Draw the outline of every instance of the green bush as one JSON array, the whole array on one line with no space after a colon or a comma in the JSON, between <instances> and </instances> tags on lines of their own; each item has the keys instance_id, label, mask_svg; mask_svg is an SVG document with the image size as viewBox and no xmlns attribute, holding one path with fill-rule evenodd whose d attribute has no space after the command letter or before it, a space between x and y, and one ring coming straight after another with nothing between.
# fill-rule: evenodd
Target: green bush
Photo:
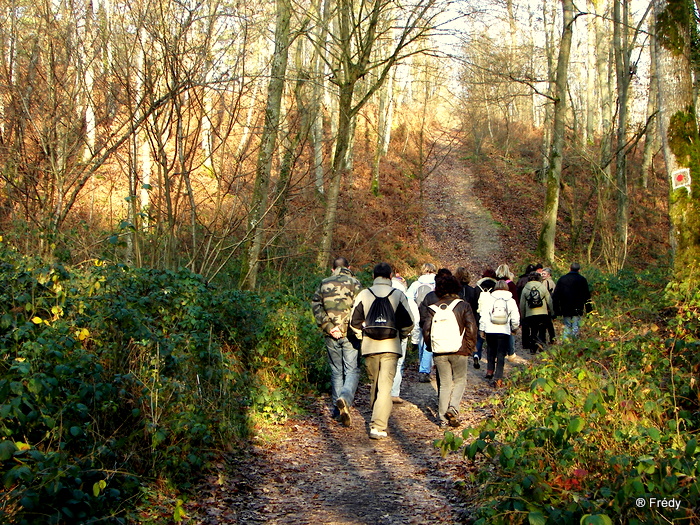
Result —
<instances>
[{"instance_id":1,"label":"green bush","mask_svg":"<svg viewBox=\"0 0 700 525\"><path fill-rule=\"evenodd\" d=\"M635 274L626 272L613 276L594 276L597 311L586 321L583 338L550 350L537 363L512 375L513 389L501 400L495 400L496 416L477 429L466 429L461 436L449 435L435 443L445 454L459 450L475 465L470 487L477 493L474 523L669 523L692 523L698 519L700 452L697 447L698 415L698 330L691 320L697 317L700 296L678 283L669 286L654 272ZM651 507L651 499L681 502L678 509ZM684 288L685 294L678 295L675 290Z\"/></svg>"},{"instance_id":2,"label":"green bush","mask_svg":"<svg viewBox=\"0 0 700 525\"><path fill-rule=\"evenodd\" d=\"M284 419L315 381L325 381L325 360L306 299L283 293L257 294L215 287L187 271L172 272L97 264L81 271L20 256L0 242L0 471L5 487L0 505L0 521L31 524L105 521L126 522L145 484L164 478L185 489L217 452L237 439L246 438L259 417L275 422Z\"/></svg>"}]
</instances>

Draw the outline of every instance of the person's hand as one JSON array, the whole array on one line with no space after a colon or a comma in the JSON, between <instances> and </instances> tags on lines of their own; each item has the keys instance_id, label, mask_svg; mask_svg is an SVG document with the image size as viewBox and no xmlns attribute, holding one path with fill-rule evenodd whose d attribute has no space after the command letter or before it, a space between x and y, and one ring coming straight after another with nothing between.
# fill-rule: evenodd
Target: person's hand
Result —
<instances>
[{"instance_id":1,"label":"person's hand","mask_svg":"<svg viewBox=\"0 0 700 525\"><path fill-rule=\"evenodd\" d=\"M482 339L486 338L485 337L485 332L483 331L479 331L479 334Z\"/></svg>"},{"instance_id":2,"label":"person's hand","mask_svg":"<svg viewBox=\"0 0 700 525\"><path fill-rule=\"evenodd\" d=\"M331 329L329 333L332 337L336 339L340 339L342 337L342 333L341 329L337 326L335 326L335 327Z\"/></svg>"}]
</instances>

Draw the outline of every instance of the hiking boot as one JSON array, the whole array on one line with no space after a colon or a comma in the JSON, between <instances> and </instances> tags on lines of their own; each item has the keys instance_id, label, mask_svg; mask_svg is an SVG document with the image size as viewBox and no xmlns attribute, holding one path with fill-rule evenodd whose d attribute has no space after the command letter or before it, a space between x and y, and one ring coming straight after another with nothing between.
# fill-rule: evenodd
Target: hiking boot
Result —
<instances>
[{"instance_id":1,"label":"hiking boot","mask_svg":"<svg viewBox=\"0 0 700 525\"><path fill-rule=\"evenodd\" d=\"M350 427L352 423L351 422L351 417L348 406L345 400L342 397L337 399L336 405L339 410L340 415L339 415L341 423L346 427Z\"/></svg>"},{"instance_id":2,"label":"hiking boot","mask_svg":"<svg viewBox=\"0 0 700 525\"><path fill-rule=\"evenodd\" d=\"M476 369L480 369L480 360L478 354L475 353L473 356L473 367Z\"/></svg>"},{"instance_id":3,"label":"hiking boot","mask_svg":"<svg viewBox=\"0 0 700 525\"><path fill-rule=\"evenodd\" d=\"M405 401L401 398L397 396L393 396L392 399L392 403L395 404L403 404L404 402Z\"/></svg>"},{"instance_id":4,"label":"hiking boot","mask_svg":"<svg viewBox=\"0 0 700 525\"><path fill-rule=\"evenodd\" d=\"M487 381L493 379L493 372L487 372L485 378Z\"/></svg>"},{"instance_id":5,"label":"hiking boot","mask_svg":"<svg viewBox=\"0 0 700 525\"><path fill-rule=\"evenodd\" d=\"M431 382L430 375L431 374L427 373L420 372L419 375L419 382L424 383L429 383Z\"/></svg>"},{"instance_id":6,"label":"hiking boot","mask_svg":"<svg viewBox=\"0 0 700 525\"><path fill-rule=\"evenodd\" d=\"M378 430L375 428L371 428L369 434L370 439L383 439L387 437L387 432Z\"/></svg>"},{"instance_id":7,"label":"hiking boot","mask_svg":"<svg viewBox=\"0 0 700 525\"><path fill-rule=\"evenodd\" d=\"M449 407L444 417L448 420L448 424L452 427L458 427L460 424L457 408L453 407Z\"/></svg>"}]
</instances>

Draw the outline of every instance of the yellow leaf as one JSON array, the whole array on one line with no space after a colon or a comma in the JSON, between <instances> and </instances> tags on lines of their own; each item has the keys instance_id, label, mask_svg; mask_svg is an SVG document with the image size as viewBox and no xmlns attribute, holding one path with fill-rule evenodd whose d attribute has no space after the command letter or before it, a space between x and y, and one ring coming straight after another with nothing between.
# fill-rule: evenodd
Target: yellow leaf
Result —
<instances>
[{"instance_id":1,"label":"yellow leaf","mask_svg":"<svg viewBox=\"0 0 700 525\"><path fill-rule=\"evenodd\" d=\"M40 317L36 316L31 319L31 321L35 324L42 324L43 322L43 321Z\"/></svg>"},{"instance_id":2,"label":"yellow leaf","mask_svg":"<svg viewBox=\"0 0 700 525\"><path fill-rule=\"evenodd\" d=\"M31 449L31 445L21 442L15 442L15 445L19 451L22 451Z\"/></svg>"},{"instance_id":3,"label":"yellow leaf","mask_svg":"<svg viewBox=\"0 0 700 525\"><path fill-rule=\"evenodd\" d=\"M84 341L86 339L90 336L90 333L88 329L84 328L78 332L78 338L80 341Z\"/></svg>"}]
</instances>

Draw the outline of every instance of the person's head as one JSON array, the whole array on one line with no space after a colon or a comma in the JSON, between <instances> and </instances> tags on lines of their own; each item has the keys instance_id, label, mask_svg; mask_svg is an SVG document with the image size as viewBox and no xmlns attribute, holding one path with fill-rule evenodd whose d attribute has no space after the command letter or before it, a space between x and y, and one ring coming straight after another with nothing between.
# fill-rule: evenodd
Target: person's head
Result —
<instances>
[{"instance_id":1,"label":"person's head","mask_svg":"<svg viewBox=\"0 0 700 525\"><path fill-rule=\"evenodd\" d=\"M536 268L534 264L528 264L525 270L525 275L529 275L531 273L536 270Z\"/></svg>"},{"instance_id":2,"label":"person's head","mask_svg":"<svg viewBox=\"0 0 700 525\"><path fill-rule=\"evenodd\" d=\"M579 263L578 263L575 262L570 265L570 270L574 272L579 272L581 267Z\"/></svg>"},{"instance_id":3,"label":"person's head","mask_svg":"<svg viewBox=\"0 0 700 525\"><path fill-rule=\"evenodd\" d=\"M391 278L392 270L390 264L383 262L379 262L374 268L373 273L375 278L379 277L383 277L389 279Z\"/></svg>"},{"instance_id":4,"label":"person's head","mask_svg":"<svg viewBox=\"0 0 700 525\"><path fill-rule=\"evenodd\" d=\"M552 273L552 272L551 268L546 267L542 269L541 274L543 280L548 278L551 277Z\"/></svg>"},{"instance_id":5,"label":"person's head","mask_svg":"<svg viewBox=\"0 0 700 525\"><path fill-rule=\"evenodd\" d=\"M424 263L422 266L421 271L423 275L430 274L435 274L437 269L435 265L431 263Z\"/></svg>"},{"instance_id":6,"label":"person's head","mask_svg":"<svg viewBox=\"0 0 700 525\"><path fill-rule=\"evenodd\" d=\"M502 264L497 267L495 274L496 273L497 278L502 280L506 280L510 279L511 272L509 266L506 264Z\"/></svg>"},{"instance_id":7,"label":"person's head","mask_svg":"<svg viewBox=\"0 0 700 525\"><path fill-rule=\"evenodd\" d=\"M456 295L461 291L461 286L457 278L451 274L444 274L440 275L439 272L436 276L435 285L435 292L438 297L441 298L447 295Z\"/></svg>"},{"instance_id":8,"label":"person's head","mask_svg":"<svg viewBox=\"0 0 700 525\"><path fill-rule=\"evenodd\" d=\"M482 277L487 278L491 278L495 279L497 278L496 273L492 268L487 268L482 272Z\"/></svg>"},{"instance_id":9,"label":"person's head","mask_svg":"<svg viewBox=\"0 0 700 525\"><path fill-rule=\"evenodd\" d=\"M460 283L464 284L468 284L470 281L470 275L468 270L464 267L458 267L455 272L455 276Z\"/></svg>"},{"instance_id":10,"label":"person's head","mask_svg":"<svg viewBox=\"0 0 700 525\"><path fill-rule=\"evenodd\" d=\"M541 274L535 270L535 271L532 272L528 274L528 282L535 281L539 282L540 280L541 282Z\"/></svg>"},{"instance_id":11,"label":"person's head","mask_svg":"<svg viewBox=\"0 0 700 525\"><path fill-rule=\"evenodd\" d=\"M537 271L539 273L543 268L543 264L541 263L537 263L535 266L535 271Z\"/></svg>"},{"instance_id":12,"label":"person's head","mask_svg":"<svg viewBox=\"0 0 700 525\"><path fill-rule=\"evenodd\" d=\"M508 290L508 286L506 282L502 280L499 280L496 284L493 289L494 291L499 290Z\"/></svg>"},{"instance_id":13,"label":"person's head","mask_svg":"<svg viewBox=\"0 0 700 525\"><path fill-rule=\"evenodd\" d=\"M405 278L397 272L392 272L392 280L397 280L395 281L401 282L405 284Z\"/></svg>"},{"instance_id":14,"label":"person's head","mask_svg":"<svg viewBox=\"0 0 700 525\"><path fill-rule=\"evenodd\" d=\"M334 260L333 265L333 269L342 268L347 268L349 267L349 263L346 258L342 257L338 257Z\"/></svg>"},{"instance_id":15,"label":"person's head","mask_svg":"<svg viewBox=\"0 0 700 525\"><path fill-rule=\"evenodd\" d=\"M442 268L437 271L436 277L437 279L437 276L452 276L452 272L448 269L446 268Z\"/></svg>"},{"instance_id":16,"label":"person's head","mask_svg":"<svg viewBox=\"0 0 700 525\"><path fill-rule=\"evenodd\" d=\"M407 290L406 282L404 278L398 273L393 273L392 278L392 286L399 289L404 292L408 291Z\"/></svg>"}]
</instances>

